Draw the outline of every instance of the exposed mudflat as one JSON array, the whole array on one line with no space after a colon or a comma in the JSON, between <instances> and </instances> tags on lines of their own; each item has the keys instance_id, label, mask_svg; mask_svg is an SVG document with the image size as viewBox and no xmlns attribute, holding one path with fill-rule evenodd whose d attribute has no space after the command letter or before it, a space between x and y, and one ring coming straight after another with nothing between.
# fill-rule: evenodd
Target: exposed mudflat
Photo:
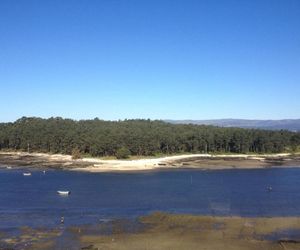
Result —
<instances>
[{"instance_id":1,"label":"exposed mudflat","mask_svg":"<svg viewBox=\"0 0 300 250\"><path fill-rule=\"evenodd\" d=\"M0 248L11 249L125 249L137 250L146 249L158 249L162 250L173 249L177 250L194 249L221 250L225 249L232 250L267 250L265 249L279 250L286 249L291 250L300 248L300 218L296 217L255 218L229 217L196 216L188 215L176 215L161 213L155 213L148 216L138 218L137 221L118 220L99 223L98 225L65 228L63 227L51 230L41 229L21 228L19 234L13 237L4 233L0 234Z\"/></svg>"}]
</instances>

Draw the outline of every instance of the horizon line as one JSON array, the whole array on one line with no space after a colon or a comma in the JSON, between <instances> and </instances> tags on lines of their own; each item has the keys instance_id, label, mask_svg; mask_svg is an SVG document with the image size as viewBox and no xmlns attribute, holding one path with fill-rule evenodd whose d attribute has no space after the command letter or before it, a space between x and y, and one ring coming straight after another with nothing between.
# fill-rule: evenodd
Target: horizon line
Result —
<instances>
[{"instance_id":1,"label":"horizon line","mask_svg":"<svg viewBox=\"0 0 300 250\"><path fill-rule=\"evenodd\" d=\"M77 121L88 120L94 120L96 119L104 121L115 121L136 120L149 120L153 121L157 120L162 121L211 121L230 120L234 120L255 121L287 121L291 120L292 121L296 120L300 120L300 118L292 118L274 119L270 119L266 118L262 119L252 118L222 118L202 119L195 119L191 118L177 119L169 118L165 119L161 118L138 118L108 119L98 117L90 118L85 118L79 119L67 117L59 116L41 117L43 116L21 116L21 117L14 120L6 121L0 121L0 123L6 123L15 122L23 118L34 118L45 119L45 120L53 118L58 118Z\"/></svg>"}]
</instances>

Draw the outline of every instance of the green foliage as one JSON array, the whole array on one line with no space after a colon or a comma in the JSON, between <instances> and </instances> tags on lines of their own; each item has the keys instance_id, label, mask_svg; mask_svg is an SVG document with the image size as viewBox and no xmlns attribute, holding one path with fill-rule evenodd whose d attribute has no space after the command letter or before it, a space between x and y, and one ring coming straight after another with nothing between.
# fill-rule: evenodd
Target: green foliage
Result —
<instances>
[{"instance_id":1,"label":"green foliage","mask_svg":"<svg viewBox=\"0 0 300 250\"><path fill-rule=\"evenodd\" d=\"M293 152L296 152L297 151L300 144L300 135L299 133L294 135L291 137L291 147Z\"/></svg>"},{"instance_id":2,"label":"green foliage","mask_svg":"<svg viewBox=\"0 0 300 250\"><path fill-rule=\"evenodd\" d=\"M116 152L116 155L117 159L125 159L130 158L128 157L132 154L131 153L128 148L124 147L119 148Z\"/></svg>"},{"instance_id":3,"label":"green foliage","mask_svg":"<svg viewBox=\"0 0 300 250\"><path fill-rule=\"evenodd\" d=\"M98 120L100 119L75 121L70 119L54 118L47 119L35 118L28 118L24 117L13 123L0 123L0 149L5 150L20 150L27 151L29 144L31 152L46 152L53 153L74 154L74 148L77 151L75 157L79 154L87 154L100 157L117 155L121 146L129 151L129 155L138 156L148 156L160 154L199 153L275 153L282 152L288 149L295 150L300 147L300 133L281 130L282 131L273 131L253 129L229 128L223 128L210 126L186 124L171 124L160 121L140 120L108 121Z\"/></svg>"}]
</instances>

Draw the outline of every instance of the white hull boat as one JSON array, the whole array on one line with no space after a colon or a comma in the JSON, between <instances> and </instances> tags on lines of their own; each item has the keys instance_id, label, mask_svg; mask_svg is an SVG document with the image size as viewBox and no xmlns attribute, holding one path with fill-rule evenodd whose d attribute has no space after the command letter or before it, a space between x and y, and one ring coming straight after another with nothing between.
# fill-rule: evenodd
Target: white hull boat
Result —
<instances>
[{"instance_id":1,"label":"white hull boat","mask_svg":"<svg viewBox=\"0 0 300 250\"><path fill-rule=\"evenodd\" d=\"M60 195L68 195L72 192L68 191L62 191L60 190L56 192Z\"/></svg>"},{"instance_id":2,"label":"white hull boat","mask_svg":"<svg viewBox=\"0 0 300 250\"><path fill-rule=\"evenodd\" d=\"M23 176L31 176L31 173L30 172L27 172L23 173Z\"/></svg>"}]
</instances>

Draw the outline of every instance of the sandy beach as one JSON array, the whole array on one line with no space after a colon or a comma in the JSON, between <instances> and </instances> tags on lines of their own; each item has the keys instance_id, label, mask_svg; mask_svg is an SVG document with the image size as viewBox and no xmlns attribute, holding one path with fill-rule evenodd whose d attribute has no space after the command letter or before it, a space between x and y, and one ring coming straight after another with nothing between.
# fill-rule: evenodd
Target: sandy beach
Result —
<instances>
[{"instance_id":1,"label":"sandy beach","mask_svg":"<svg viewBox=\"0 0 300 250\"><path fill-rule=\"evenodd\" d=\"M74 161L70 155L38 153L14 152L8 152L0 151L0 163L3 166L7 166L14 167L23 166L43 168L56 168L77 171L100 172L123 171L142 171L162 169L176 169L185 168L208 169L222 169L243 168L247 169L252 168L281 167L300 167L300 155L296 154L292 155L287 153L277 154L260 155L234 154L230 155L196 154L190 154L170 156L154 158L119 160L109 160L97 158L84 158L75 160Z\"/></svg>"}]
</instances>

